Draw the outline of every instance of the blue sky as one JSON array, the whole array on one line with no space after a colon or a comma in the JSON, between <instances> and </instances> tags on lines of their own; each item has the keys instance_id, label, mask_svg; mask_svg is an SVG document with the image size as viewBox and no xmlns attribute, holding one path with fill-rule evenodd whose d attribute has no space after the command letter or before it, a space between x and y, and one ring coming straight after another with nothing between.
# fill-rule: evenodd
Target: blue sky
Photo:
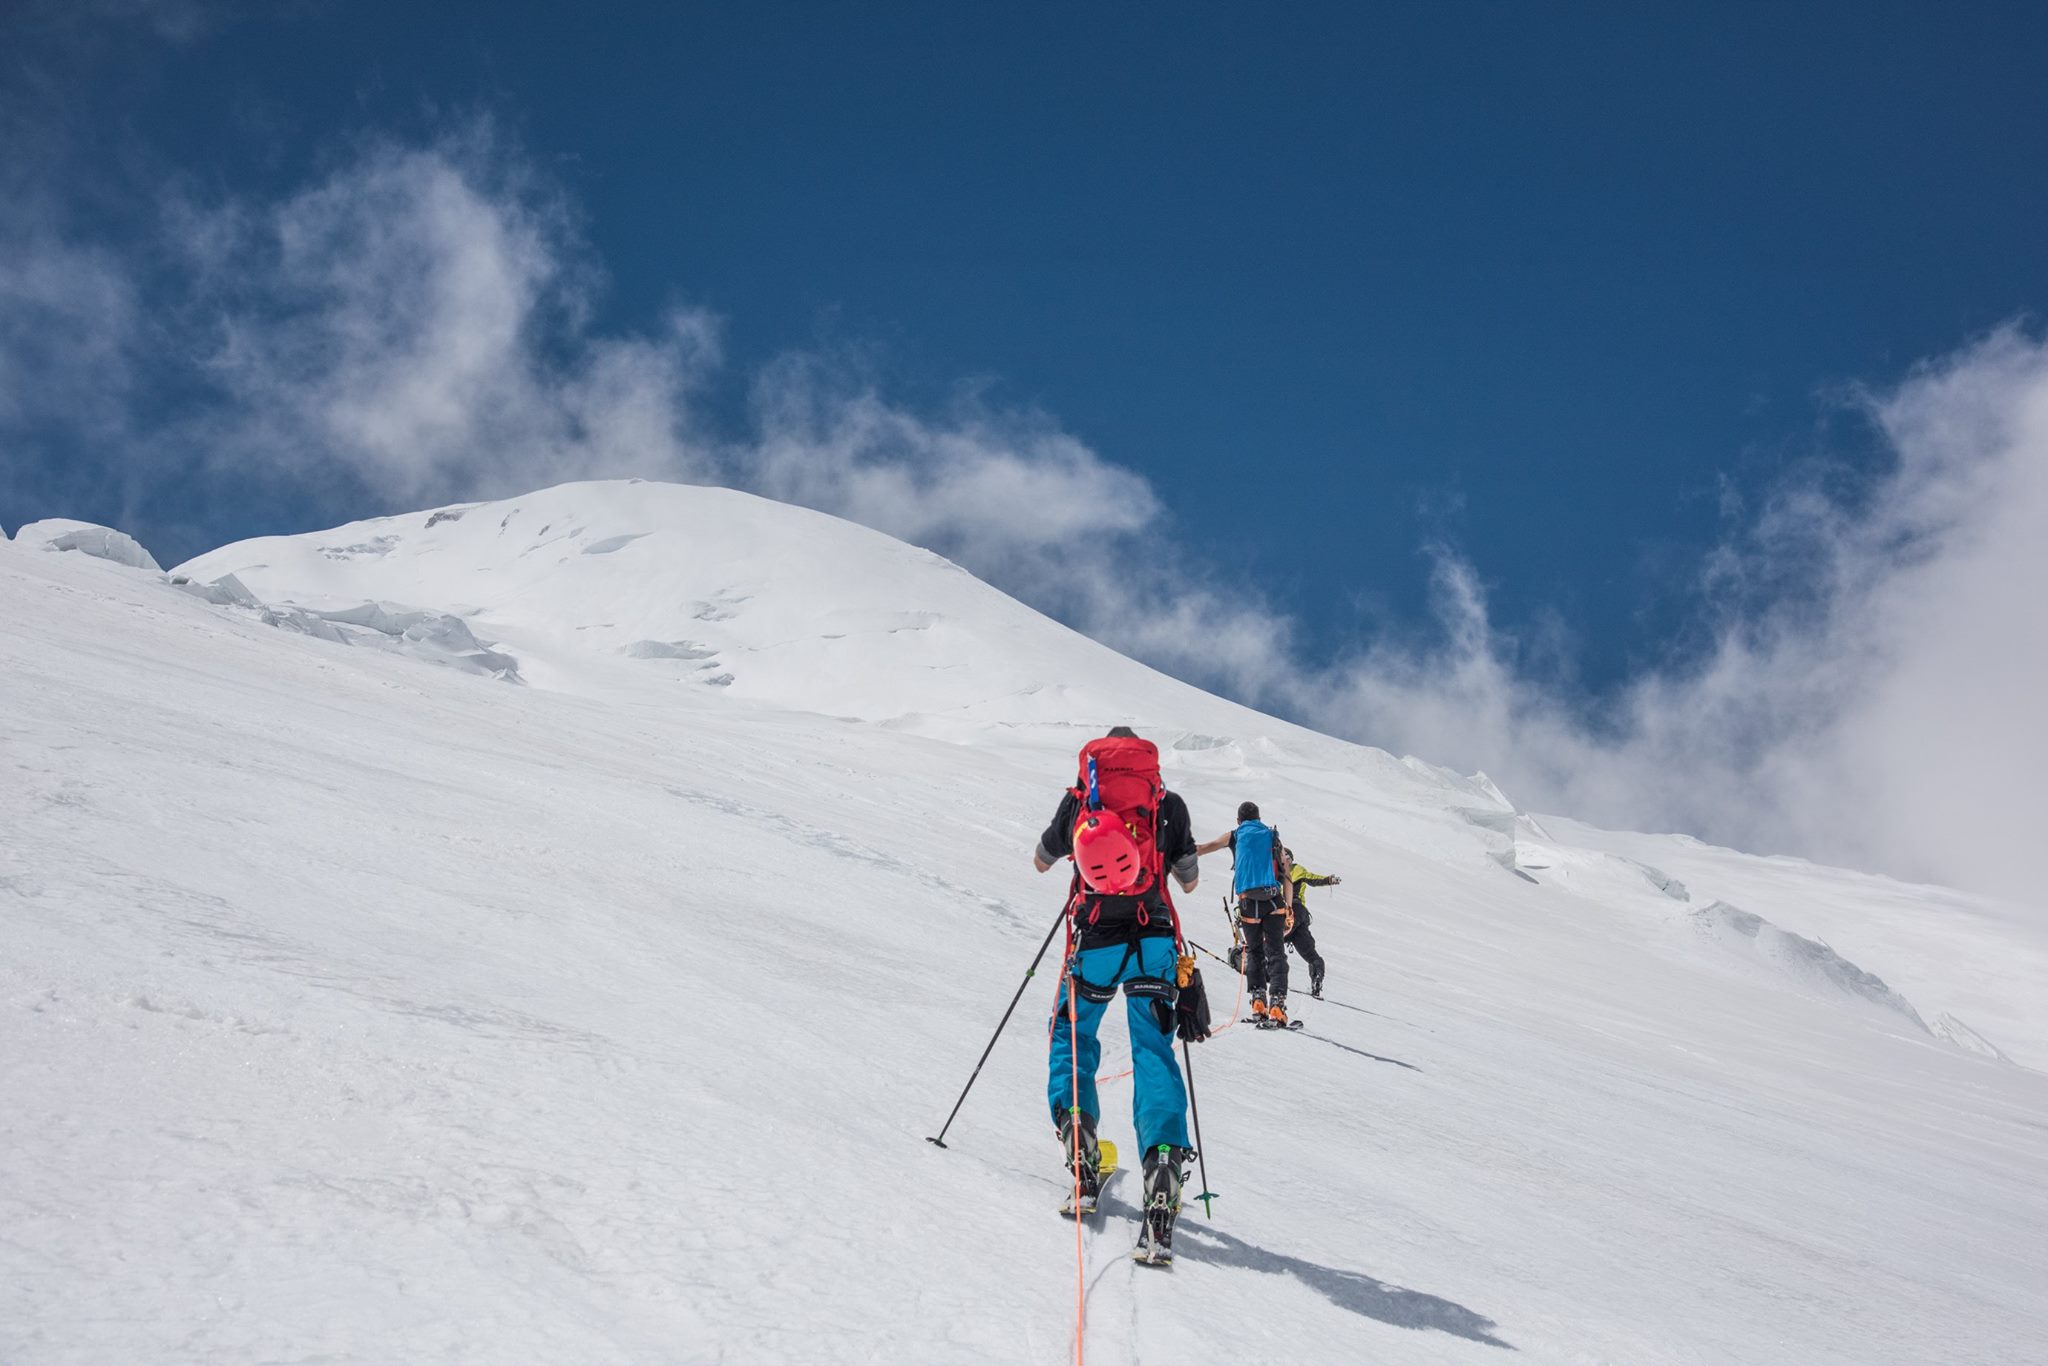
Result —
<instances>
[{"instance_id":1,"label":"blue sky","mask_svg":"<svg viewBox=\"0 0 2048 1366\"><path fill-rule=\"evenodd\" d=\"M518 354L544 378L507 411L586 411L599 353L690 409L665 440L771 452L744 482L862 516L886 487L777 462L761 396L819 450L818 391L838 424L856 393L882 406L872 464L906 441L929 463L961 436L998 473L1087 457L1083 480L1024 484L1063 527L1036 541L958 511L871 514L1073 621L1248 698L1389 744L1408 737L1388 713L1324 705L1368 660L1388 687L1457 662L1462 605L1480 604L1486 661L1595 745L1642 724L1629 698L1715 669L1735 614L1749 628L1835 610L1837 540L1788 546L1781 514L1808 495L1851 524L1885 501L1903 454L1872 413L2017 318L2023 349L2047 301L2048 13L2035 6L1053 5L653 5L596 10L513 4L215 6L195 0L16 6L0 45L0 241L20 248L0 344L21 395L0 401L0 524L62 514L127 525L169 562L229 540L493 490L487 455L470 448L422 475L381 454L333 456L333 427L281 423L261 406L307 408L308 371L333 352L336 325L291 322L352 290L279 242L356 191L326 250L356 251L451 181L473 192L457 216L537 255ZM1102 624L1102 601L1046 577L1093 530L1105 545L1136 534L1193 594L1159 608L1188 634L1229 636L1230 666ZM1265 665L1332 683L1312 697L1261 690ZM1733 730L1799 733L1838 699ZM1515 767L1477 742L1446 762ZM1628 791L1591 802L1611 818L1635 808ZM1246 612L1281 620L1270 637L1243 630ZM621 472L610 446L577 471ZM651 474L703 468L650 455ZM1090 500L1144 503L1126 519Z\"/></svg>"}]
</instances>

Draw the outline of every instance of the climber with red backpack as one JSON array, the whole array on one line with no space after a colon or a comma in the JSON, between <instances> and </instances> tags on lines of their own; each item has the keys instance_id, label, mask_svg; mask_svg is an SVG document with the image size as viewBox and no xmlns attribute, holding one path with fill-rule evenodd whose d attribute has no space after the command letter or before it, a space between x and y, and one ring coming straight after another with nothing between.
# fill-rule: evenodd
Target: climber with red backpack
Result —
<instances>
[{"instance_id":1,"label":"climber with red backpack","mask_svg":"<svg viewBox=\"0 0 2048 1366\"><path fill-rule=\"evenodd\" d=\"M1076 782L1064 795L1034 854L1040 873L1067 857L1076 865L1069 895L1067 962L1051 1020L1048 1097L1055 1128L1080 1191L1077 1214L1092 1209L1099 1188L1096 1074L1102 1052L1097 1031L1120 985L1126 997L1134 1076L1133 1118L1144 1160L1146 1226L1137 1254L1142 1262L1170 1264L1172 1230L1191 1149L1187 1127L1188 1093L1173 1049L1176 1035L1193 1041L1207 1036L1207 1010L1184 950L1165 880L1169 869L1184 891L1193 891L1199 875L1191 823L1185 802L1162 786L1157 747L1121 725L1081 749Z\"/></svg>"}]
</instances>

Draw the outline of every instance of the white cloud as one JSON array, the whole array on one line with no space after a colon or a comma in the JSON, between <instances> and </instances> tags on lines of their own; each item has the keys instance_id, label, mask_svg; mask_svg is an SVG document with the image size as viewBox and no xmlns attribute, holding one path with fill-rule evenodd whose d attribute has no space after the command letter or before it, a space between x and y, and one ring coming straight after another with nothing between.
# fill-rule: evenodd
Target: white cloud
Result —
<instances>
[{"instance_id":1,"label":"white cloud","mask_svg":"<svg viewBox=\"0 0 2048 1366\"><path fill-rule=\"evenodd\" d=\"M388 503L420 504L505 493L571 479L623 475L735 483L859 520L995 571L1092 538L1135 531L1155 518L1159 503L1144 478L1106 463L1039 413L997 410L965 392L944 415L917 415L888 402L848 364L810 353L782 358L752 382L753 432L716 434L696 419L692 402L720 373L719 322L701 310L676 309L653 336L607 336L589 326L602 275L579 237L572 207L484 125L424 146L371 142L315 185L275 202L174 206L170 219L202 329L197 348L222 400L187 439L214 467L324 484L345 475Z\"/></svg>"},{"instance_id":2,"label":"white cloud","mask_svg":"<svg viewBox=\"0 0 2048 1366\"><path fill-rule=\"evenodd\" d=\"M428 501L511 491L569 479L632 472L694 479L710 472L691 430L690 396L717 363L717 325L702 313L677 309L659 333L637 337L598 336L587 328L588 292L596 284L566 209L495 142L485 127L430 147L373 144L318 184L271 206L239 203L179 213L175 220L213 329L204 347L204 370L225 396L205 437L213 461L311 477L342 470L387 499Z\"/></svg>"},{"instance_id":3,"label":"white cloud","mask_svg":"<svg viewBox=\"0 0 2048 1366\"><path fill-rule=\"evenodd\" d=\"M1831 829L1814 834L1936 876L1985 882L2015 896L2044 901L2033 866L2048 773L2048 721L2041 698L2048 667L2048 347L2009 329L1959 356L1923 370L1873 408L1899 455L1899 469L1868 516L1849 522L1836 537L1837 608L1815 665L1859 673L1824 750L1843 791L1861 794L1869 815L1856 842Z\"/></svg>"},{"instance_id":4,"label":"white cloud","mask_svg":"<svg viewBox=\"0 0 2048 1366\"><path fill-rule=\"evenodd\" d=\"M1156 519L1160 503L1145 478L1102 461L1094 452L1038 414L994 411L967 395L944 418L924 418L887 403L871 388L816 356L791 356L769 369L755 386L756 437L739 462L741 476L768 496L823 508L910 540L949 546L986 565L1140 530Z\"/></svg>"},{"instance_id":5,"label":"white cloud","mask_svg":"<svg viewBox=\"0 0 2048 1366\"><path fill-rule=\"evenodd\" d=\"M2037 698L2048 669L2048 385L2048 346L2010 327L1861 401L1896 460L1892 471L1854 501L1829 496L1810 483L1784 489L1706 567L1719 634L1704 661L1635 679L1607 715L1588 722L1568 700L1518 674L1490 625L1471 567L1449 562L1438 573L1445 641L1434 651L1369 650L1340 669L1274 694L1325 725L1442 762L1486 769L1522 802L1618 826L1681 830L1759 850L1790 852L1989 890L2040 904L2033 839L2048 811L2040 779L2048 770L2048 721Z\"/></svg>"},{"instance_id":6,"label":"white cloud","mask_svg":"<svg viewBox=\"0 0 2048 1366\"><path fill-rule=\"evenodd\" d=\"M352 482L386 505L426 505L608 474L728 482L837 513L942 551L1008 590L1161 667L1368 742L1491 774L1523 803L1621 826L1678 829L1760 850L1794 852L2040 899L2029 868L2048 739L2035 693L2048 665L2042 596L2048 563L2048 346L2009 329L1860 402L1896 456L1892 472L1849 502L1807 485L1781 489L1701 571L1713 647L1693 665L1644 673L1591 719L1578 698L1521 670L1540 644L1501 636L1473 565L1439 553L1432 585L1441 637L1432 649L1376 640L1325 669L1303 669L1295 621L1176 546L1165 502L1145 477L1105 460L1042 413L999 409L967 389L941 413L910 412L842 358L792 354L752 378L749 430L715 432L698 412L707 388L723 382L717 319L682 308L645 335L610 335L592 324L602 276L561 193L481 124L427 145L368 142L313 184L277 200L173 205L171 272L49 234L0 264L1 425L50 418L137 436L119 449L123 478L251 475L316 489ZM212 399L152 428L133 396L143 355L160 370L185 360Z\"/></svg>"}]
</instances>

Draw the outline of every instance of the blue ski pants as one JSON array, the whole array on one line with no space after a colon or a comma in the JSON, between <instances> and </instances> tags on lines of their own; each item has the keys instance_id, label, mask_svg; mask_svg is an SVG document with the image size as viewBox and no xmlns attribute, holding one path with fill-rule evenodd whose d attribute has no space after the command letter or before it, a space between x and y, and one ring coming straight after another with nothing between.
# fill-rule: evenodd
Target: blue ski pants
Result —
<instances>
[{"instance_id":1,"label":"blue ski pants","mask_svg":"<svg viewBox=\"0 0 2048 1366\"><path fill-rule=\"evenodd\" d=\"M1101 1054L1098 1032L1109 1002L1088 1000L1089 991L1146 978L1171 984L1177 973L1173 938L1163 936L1082 950L1069 962L1068 973L1077 973L1088 987L1076 992L1074 1023L1068 1022L1068 976L1062 975L1051 1026L1048 1097L1055 1122L1071 1106L1100 1119L1096 1080ZM1126 1011L1134 1063L1133 1120L1141 1151L1166 1144L1190 1148L1187 1130L1187 1091L1174 1053L1175 1031L1170 1007L1164 1028L1155 1012L1155 997L1126 995ZM1074 1057L1078 1054L1078 1095L1074 1095Z\"/></svg>"}]
</instances>

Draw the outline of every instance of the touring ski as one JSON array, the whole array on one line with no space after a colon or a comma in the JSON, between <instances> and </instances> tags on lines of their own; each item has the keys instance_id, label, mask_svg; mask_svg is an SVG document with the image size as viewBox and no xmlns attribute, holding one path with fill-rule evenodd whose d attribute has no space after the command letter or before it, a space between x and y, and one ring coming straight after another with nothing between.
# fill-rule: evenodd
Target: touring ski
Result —
<instances>
[{"instance_id":1,"label":"touring ski","mask_svg":"<svg viewBox=\"0 0 2048 1366\"><path fill-rule=\"evenodd\" d=\"M1079 1216L1085 1217L1096 1213L1101 1192L1118 1169L1118 1154L1115 1144L1107 1140L1100 1140L1097 1145L1099 1155L1097 1167L1092 1179L1083 1172L1079 1194ZM1071 1183L1059 1208L1060 1216L1068 1218L1076 1217L1076 1193Z\"/></svg>"}]
</instances>

